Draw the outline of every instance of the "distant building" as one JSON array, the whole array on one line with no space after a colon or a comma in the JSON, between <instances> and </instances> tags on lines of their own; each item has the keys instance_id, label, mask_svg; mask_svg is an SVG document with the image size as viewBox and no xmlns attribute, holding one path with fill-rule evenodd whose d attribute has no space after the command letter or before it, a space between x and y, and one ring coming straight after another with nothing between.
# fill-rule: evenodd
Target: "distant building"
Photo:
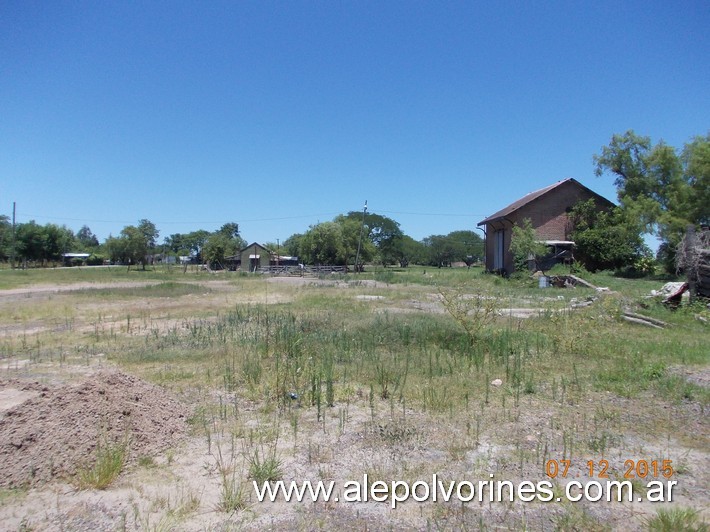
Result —
<instances>
[{"instance_id":1,"label":"distant building","mask_svg":"<svg viewBox=\"0 0 710 532\"><path fill-rule=\"evenodd\" d=\"M299 262L299 257L294 256L276 255L272 255L270 265L273 266L298 266Z\"/></svg>"},{"instance_id":2,"label":"distant building","mask_svg":"<svg viewBox=\"0 0 710 532\"><path fill-rule=\"evenodd\" d=\"M87 259L92 255L89 253L63 253L62 255L63 261L65 266L80 264L86 264Z\"/></svg>"},{"instance_id":3,"label":"distant building","mask_svg":"<svg viewBox=\"0 0 710 532\"><path fill-rule=\"evenodd\" d=\"M239 253L241 271L255 272L264 267L268 267L271 263L273 253L263 246L255 242L244 248Z\"/></svg>"},{"instance_id":4,"label":"distant building","mask_svg":"<svg viewBox=\"0 0 710 532\"><path fill-rule=\"evenodd\" d=\"M599 209L606 210L615 206L612 202L591 190L571 177L547 187L530 193L478 223L485 228L485 266L488 271L503 273L511 273L515 270L514 259L510 249L512 229L515 225L522 226L524 219L529 218L539 240L550 247L550 260L544 265L547 269L555 262L571 259L574 243L569 239L573 229L569 216L570 211L577 203L593 199Z\"/></svg>"}]
</instances>

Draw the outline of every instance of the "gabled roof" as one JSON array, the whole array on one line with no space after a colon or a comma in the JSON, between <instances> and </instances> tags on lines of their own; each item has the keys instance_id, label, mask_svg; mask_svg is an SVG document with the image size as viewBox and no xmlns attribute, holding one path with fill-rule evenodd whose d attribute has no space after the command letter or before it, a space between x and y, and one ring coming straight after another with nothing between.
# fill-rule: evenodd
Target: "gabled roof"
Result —
<instances>
[{"instance_id":1,"label":"gabled roof","mask_svg":"<svg viewBox=\"0 0 710 532\"><path fill-rule=\"evenodd\" d=\"M555 189L567 183L571 183L582 189L586 190L602 202L610 206L614 205L612 202L583 185L573 178L568 178L533 192L529 193L506 207L496 212L477 224L479 226L502 219L514 212Z\"/></svg>"},{"instance_id":2,"label":"gabled roof","mask_svg":"<svg viewBox=\"0 0 710 532\"><path fill-rule=\"evenodd\" d=\"M271 251L262 245L256 242L254 242L246 246L240 250L240 253L242 253L248 249L254 247L258 247L264 250L269 253L271 253Z\"/></svg>"}]
</instances>

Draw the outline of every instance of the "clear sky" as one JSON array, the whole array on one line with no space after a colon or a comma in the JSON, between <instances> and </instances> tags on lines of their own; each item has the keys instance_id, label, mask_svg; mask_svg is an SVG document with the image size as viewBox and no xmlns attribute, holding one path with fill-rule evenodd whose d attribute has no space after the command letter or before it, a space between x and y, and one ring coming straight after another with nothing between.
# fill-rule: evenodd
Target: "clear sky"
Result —
<instances>
[{"instance_id":1,"label":"clear sky","mask_svg":"<svg viewBox=\"0 0 710 532\"><path fill-rule=\"evenodd\" d=\"M404 232L418 240L429 235L474 228L481 219L531 191L571 176L610 199L617 199L612 177L595 178L592 158L614 135L630 129L677 147L710 129L710 2L690 1L384 1L63 1L3 0L0 4L0 213L10 215L16 200L18 222L58 223L77 230L86 223L102 240L144 217L155 223L163 237L238 221L244 239L272 243L368 203L369 210L398 220Z\"/></svg>"}]
</instances>

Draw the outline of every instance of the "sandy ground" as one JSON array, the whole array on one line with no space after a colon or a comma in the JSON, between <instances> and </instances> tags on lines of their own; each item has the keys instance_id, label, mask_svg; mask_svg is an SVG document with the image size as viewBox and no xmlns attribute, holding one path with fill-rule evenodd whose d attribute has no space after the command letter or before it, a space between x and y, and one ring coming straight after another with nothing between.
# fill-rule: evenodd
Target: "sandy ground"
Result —
<instances>
[{"instance_id":1,"label":"sandy ground","mask_svg":"<svg viewBox=\"0 0 710 532\"><path fill-rule=\"evenodd\" d=\"M609 442L604 455L613 461L673 456L680 470L676 502L681 506L706 507L710 498L708 454L689 447L688 439L708 440L709 419L693 402L670 407L666 414L686 421L686 434L666 434L661 422L628 400L590 391L586 404L567 408L569 419L554 421L550 406L535 395L526 396L521 409L503 408L488 417L477 437L475 414L427 414L377 398L371 402L367 390L354 389L319 416L314 408L304 408L295 400L281 412L265 412L261 406L227 391L164 389L112 368L101 356L89 357L83 365L37 363L11 356L0 360L0 530L385 530L429 530L435 525L443 530L504 529L552 530L563 516L571 516L567 529L586 530L597 520L616 529L641 530L658 507L647 503L514 504L406 502L393 511L386 502L316 503L258 502L251 482L244 481L244 507L235 512L221 509L225 472L246 480L250 456L276 450L284 480L336 481L340 487L348 480L400 479L412 482L437 475L445 480L486 480L493 470L499 478L514 481L543 479L540 454L563 457L566 426L574 426L584 433L595 406L601 404L616 415L637 415L639 429ZM187 304L200 313L232 301L246 301L227 282L210 282L211 293L202 298L186 296L177 300L90 303L78 310L70 330L81 336L97 328L88 316L101 312L103 332L114 326L118 334L146 335L178 327L183 319L171 315ZM101 434L118 441L127 435L131 443L129 461L119 479L107 490L79 489L72 475L93 457ZM365 282L352 292L353 300L380 305L388 312L444 312L438 295L423 289L417 298L393 301L386 294L388 284ZM146 283L79 284L0 291L0 312L23 300L43 301L46 296L90 288L135 287ZM11 339L49 333L58 325L41 319L29 324L0 324L0 333ZM268 283L302 286L348 288L341 281L297 278L271 278ZM221 408L201 423L187 423L199 403ZM509 384L490 386L491 404L511 402ZM674 369L689 381L708 386L708 370ZM151 313L149 317L125 327L125 305ZM599 453L574 459L573 474L584 476L586 459L600 459ZM287 294L248 296L261 303L287 301ZM661 436L651 440L640 427L657 422ZM522 308L503 311L524 318L540 309ZM281 423L278 439L271 436L274 423Z\"/></svg>"},{"instance_id":2,"label":"sandy ground","mask_svg":"<svg viewBox=\"0 0 710 532\"><path fill-rule=\"evenodd\" d=\"M66 284L46 284L23 288L0 290L0 301L4 302L13 301L30 298L34 298L67 292L82 290L116 288L134 288L159 284L161 281L143 281L141 282L130 282L98 283L86 282Z\"/></svg>"}]
</instances>

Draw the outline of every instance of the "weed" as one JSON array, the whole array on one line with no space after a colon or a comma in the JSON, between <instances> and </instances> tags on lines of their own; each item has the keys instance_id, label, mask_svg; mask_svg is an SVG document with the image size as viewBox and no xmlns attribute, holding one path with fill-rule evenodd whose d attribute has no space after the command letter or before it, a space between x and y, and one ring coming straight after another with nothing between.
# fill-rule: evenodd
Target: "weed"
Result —
<instances>
[{"instance_id":1,"label":"weed","mask_svg":"<svg viewBox=\"0 0 710 532\"><path fill-rule=\"evenodd\" d=\"M439 293L445 309L448 313L465 332L471 348L475 348L481 342L483 330L492 324L497 315L497 304L495 298L478 295L471 296L464 293L462 288L452 291L447 291L439 288ZM480 364L481 360L478 356L475 363Z\"/></svg>"},{"instance_id":2,"label":"weed","mask_svg":"<svg viewBox=\"0 0 710 532\"><path fill-rule=\"evenodd\" d=\"M216 460L221 483L220 486L220 497L218 505L219 510L230 513L242 510L247 507L247 492L239 476L239 473L235 463L236 459L236 455L234 445L234 441L232 441L230 456L225 457L222 452L222 447L220 443L216 444L217 451Z\"/></svg>"},{"instance_id":3,"label":"weed","mask_svg":"<svg viewBox=\"0 0 710 532\"><path fill-rule=\"evenodd\" d=\"M249 457L249 477L258 483L277 481L282 478L282 461L276 456L275 452L265 455L256 448Z\"/></svg>"},{"instance_id":4,"label":"weed","mask_svg":"<svg viewBox=\"0 0 710 532\"><path fill-rule=\"evenodd\" d=\"M80 489L92 488L102 490L112 484L122 471L127 455L129 443L127 437L122 441L117 443L108 441L106 435L100 435L96 450L96 458L94 464L90 466L86 466L78 470L76 478L77 483Z\"/></svg>"},{"instance_id":5,"label":"weed","mask_svg":"<svg viewBox=\"0 0 710 532\"><path fill-rule=\"evenodd\" d=\"M374 432L387 444L392 445L405 443L413 438L417 435L417 429L402 421L390 421L383 424L377 424L374 428Z\"/></svg>"},{"instance_id":6,"label":"weed","mask_svg":"<svg viewBox=\"0 0 710 532\"><path fill-rule=\"evenodd\" d=\"M649 531L656 532L707 532L710 528L701 517L697 511L691 508L659 509L654 517L650 518L646 523Z\"/></svg>"},{"instance_id":7,"label":"weed","mask_svg":"<svg viewBox=\"0 0 710 532\"><path fill-rule=\"evenodd\" d=\"M584 509L574 505L566 505L564 513L555 518L555 530L573 530L596 531L604 531L608 528L600 523L596 518L585 511Z\"/></svg>"}]
</instances>

